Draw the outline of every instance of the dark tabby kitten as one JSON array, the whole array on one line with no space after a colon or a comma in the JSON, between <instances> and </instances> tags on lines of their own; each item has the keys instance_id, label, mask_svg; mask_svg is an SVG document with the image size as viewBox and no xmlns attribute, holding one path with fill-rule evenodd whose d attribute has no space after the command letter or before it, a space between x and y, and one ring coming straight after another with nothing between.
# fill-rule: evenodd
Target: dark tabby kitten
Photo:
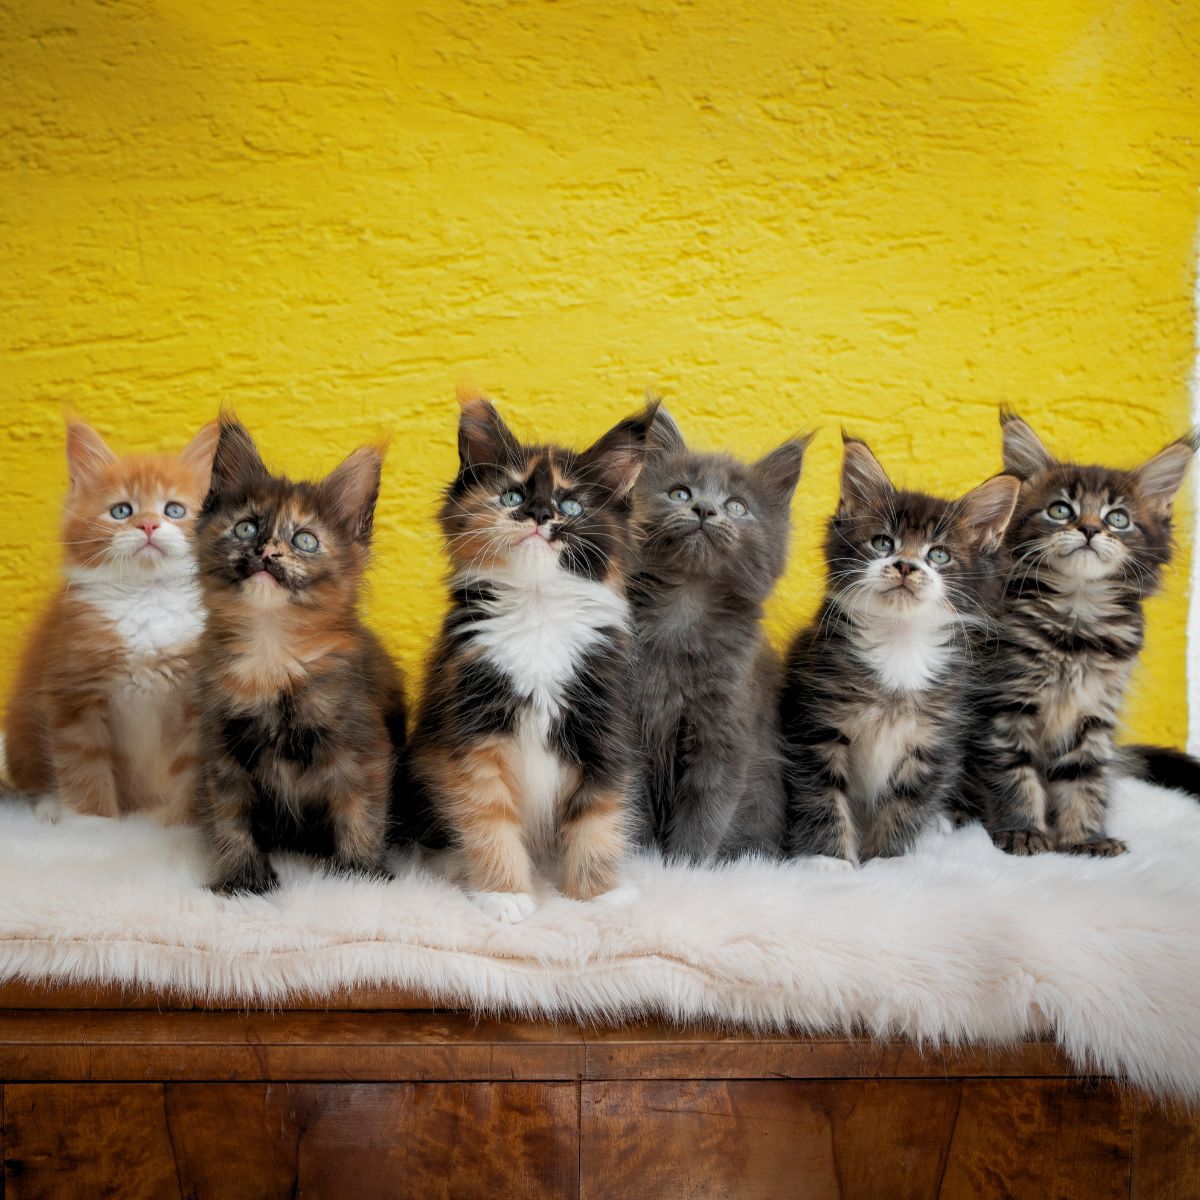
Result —
<instances>
[{"instance_id":1,"label":"dark tabby kitten","mask_svg":"<svg viewBox=\"0 0 1200 1200\"><path fill-rule=\"evenodd\" d=\"M460 471L448 488L440 516L453 566L451 606L432 660L412 744L411 771L418 794L434 811L425 826L441 824L463 853L473 900L497 920L517 922L533 912L533 858L541 854L561 861L563 890L582 901L614 889L625 844L635 739L629 715L628 605L624 595L630 535L630 496L640 469L653 407L620 423L583 453L519 443L487 399L466 398L459 426Z\"/></svg>"},{"instance_id":2,"label":"dark tabby kitten","mask_svg":"<svg viewBox=\"0 0 1200 1200\"><path fill-rule=\"evenodd\" d=\"M971 760L966 797L984 818L998 846L1014 854L1032 854L1053 849L1096 855L1121 854L1126 846L1104 832L1110 770L1116 764L1113 731L1127 681L1144 640L1143 599L1154 591L1170 554L1171 505L1198 442L1194 434L1173 443L1134 471L1057 462L1025 421L1006 410L1001 413L1005 469L1023 480L1016 512L1007 537L1013 563L999 608L1000 650L987 663L980 690L981 724Z\"/></svg>"},{"instance_id":3,"label":"dark tabby kitten","mask_svg":"<svg viewBox=\"0 0 1200 1200\"><path fill-rule=\"evenodd\" d=\"M963 758L972 639L1001 573L997 559L1020 484L1004 474L988 480L954 502L895 488L866 444L845 435L840 504L829 522L826 542L827 592L813 625L795 639L787 663L782 715L789 755L787 852L793 855L819 855L849 863L905 853L923 828L949 809Z\"/></svg>"},{"instance_id":4,"label":"dark tabby kitten","mask_svg":"<svg viewBox=\"0 0 1200 1200\"><path fill-rule=\"evenodd\" d=\"M640 543L637 570L630 589L636 632L635 707L645 762L640 808L641 836L672 856L698 862L748 849L778 851L783 821L782 745L778 724L779 662L761 628L762 606L787 562L790 501L799 478L807 438L787 442L755 464L743 464L726 455L691 453L673 420L660 407L652 427L647 461L634 496Z\"/></svg>"},{"instance_id":5,"label":"dark tabby kitten","mask_svg":"<svg viewBox=\"0 0 1200 1200\"><path fill-rule=\"evenodd\" d=\"M210 489L197 523L198 555L207 615L198 680L201 713L198 812L218 865L213 887L223 891L266 892L277 880L267 856L272 849L297 849L331 856L338 867L366 872L382 872L393 764L406 736L402 680L383 648L358 620L357 606L380 481L381 451L359 448L323 481L295 483L267 471L246 428L228 415L222 417Z\"/></svg>"}]
</instances>

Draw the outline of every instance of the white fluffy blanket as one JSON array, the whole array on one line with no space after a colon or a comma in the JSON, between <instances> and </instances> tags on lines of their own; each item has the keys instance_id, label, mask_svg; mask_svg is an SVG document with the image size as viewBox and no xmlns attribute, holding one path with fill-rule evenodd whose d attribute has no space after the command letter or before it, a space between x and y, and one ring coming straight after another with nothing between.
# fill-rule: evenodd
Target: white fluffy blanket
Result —
<instances>
[{"instance_id":1,"label":"white fluffy blanket","mask_svg":"<svg viewBox=\"0 0 1200 1200\"><path fill-rule=\"evenodd\" d=\"M196 832L74 816L54 825L40 823L22 803L0 800L0 979L111 982L165 989L208 1000L283 1004L290 995L331 993L360 983L421 991L440 1004L523 1014L613 1019L657 1014L683 1021L736 1023L756 1028L901 1034L925 1042L1008 1042L1033 1032L1051 1035L1082 1071L1111 1072L1160 1093L1200 1098L1200 804L1184 796L1125 782L1111 825L1132 851L1117 860L1004 857L978 827L928 836L912 856L842 873L823 873L812 864L747 861L712 869L686 869L643 858L628 868L642 898L627 907L581 904L551 893L532 917L517 926L498 925L429 868L398 860L395 882L371 882L327 875L301 858L280 862L283 887L269 898L221 898L202 888L206 861Z\"/></svg>"}]
</instances>

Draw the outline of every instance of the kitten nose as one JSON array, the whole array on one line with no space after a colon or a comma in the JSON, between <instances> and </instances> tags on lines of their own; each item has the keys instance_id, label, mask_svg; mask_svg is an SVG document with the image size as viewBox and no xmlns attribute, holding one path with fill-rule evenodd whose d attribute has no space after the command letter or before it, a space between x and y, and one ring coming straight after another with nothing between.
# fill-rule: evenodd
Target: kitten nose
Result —
<instances>
[{"instance_id":1,"label":"kitten nose","mask_svg":"<svg viewBox=\"0 0 1200 1200\"><path fill-rule=\"evenodd\" d=\"M706 502L701 502L693 505L693 510L699 518L701 523L707 518L716 516L716 509L710 504Z\"/></svg>"},{"instance_id":2,"label":"kitten nose","mask_svg":"<svg viewBox=\"0 0 1200 1200\"><path fill-rule=\"evenodd\" d=\"M157 522L147 521L140 524L139 528L144 531L148 539L152 536L153 532L159 528L159 523Z\"/></svg>"},{"instance_id":3,"label":"kitten nose","mask_svg":"<svg viewBox=\"0 0 1200 1200\"><path fill-rule=\"evenodd\" d=\"M262 548L261 554L264 561L271 559L277 559L282 557L282 552L277 546L270 544Z\"/></svg>"},{"instance_id":4,"label":"kitten nose","mask_svg":"<svg viewBox=\"0 0 1200 1200\"><path fill-rule=\"evenodd\" d=\"M1086 522L1080 524L1078 527L1088 541L1102 532L1102 527L1099 523Z\"/></svg>"},{"instance_id":5,"label":"kitten nose","mask_svg":"<svg viewBox=\"0 0 1200 1200\"><path fill-rule=\"evenodd\" d=\"M909 575L920 571L920 567L916 564L902 560L898 560L894 565L899 574L903 577L907 577Z\"/></svg>"},{"instance_id":6,"label":"kitten nose","mask_svg":"<svg viewBox=\"0 0 1200 1200\"><path fill-rule=\"evenodd\" d=\"M531 504L528 510L530 516L539 527L547 523L552 519L553 513L547 502L538 502Z\"/></svg>"}]
</instances>

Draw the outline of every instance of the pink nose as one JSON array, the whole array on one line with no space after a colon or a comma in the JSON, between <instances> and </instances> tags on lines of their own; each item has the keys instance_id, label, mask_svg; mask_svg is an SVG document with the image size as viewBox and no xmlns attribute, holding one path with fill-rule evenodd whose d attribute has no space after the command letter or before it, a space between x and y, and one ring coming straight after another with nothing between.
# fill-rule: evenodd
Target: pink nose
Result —
<instances>
[{"instance_id":1,"label":"pink nose","mask_svg":"<svg viewBox=\"0 0 1200 1200\"><path fill-rule=\"evenodd\" d=\"M139 525L139 528L145 532L148 539L152 536L153 532L159 527L159 523L147 521Z\"/></svg>"}]
</instances>

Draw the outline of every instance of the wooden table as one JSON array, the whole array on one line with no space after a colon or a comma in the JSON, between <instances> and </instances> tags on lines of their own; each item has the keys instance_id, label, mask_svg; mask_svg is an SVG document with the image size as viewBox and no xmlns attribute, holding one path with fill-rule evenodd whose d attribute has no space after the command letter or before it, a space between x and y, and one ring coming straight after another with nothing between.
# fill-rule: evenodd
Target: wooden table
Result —
<instances>
[{"instance_id":1,"label":"wooden table","mask_svg":"<svg viewBox=\"0 0 1200 1200\"><path fill-rule=\"evenodd\" d=\"M409 994L364 992L275 1012L211 1010L115 989L56 989L0 986L0 1110L3 1114L3 1200L49 1197L345 1198L404 1197L790 1197L991 1197L1200 1200L1200 1114L1157 1104L1106 1079L1081 1080L1051 1045L1033 1041L1004 1050L920 1051L909 1043L676 1029L653 1023L618 1029L487 1019L431 1009Z\"/></svg>"}]
</instances>

